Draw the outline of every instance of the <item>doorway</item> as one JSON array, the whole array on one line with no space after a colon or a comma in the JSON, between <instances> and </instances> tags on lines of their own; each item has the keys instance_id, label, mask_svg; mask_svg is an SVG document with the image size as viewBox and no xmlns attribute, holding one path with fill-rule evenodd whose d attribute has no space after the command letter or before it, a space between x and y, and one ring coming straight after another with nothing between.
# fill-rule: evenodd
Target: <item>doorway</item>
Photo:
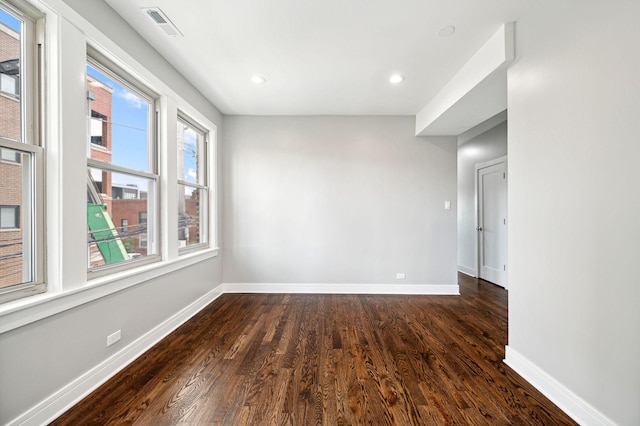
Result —
<instances>
[{"instance_id":1,"label":"doorway","mask_svg":"<svg viewBox=\"0 0 640 426\"><path fill-rule=\"evenodd\" d=\"M494 160L476 165L476 205L477 257L477 265L478 277L508 289L507 257L507 157L505 156Z\"/></svg>"}]
</instances>

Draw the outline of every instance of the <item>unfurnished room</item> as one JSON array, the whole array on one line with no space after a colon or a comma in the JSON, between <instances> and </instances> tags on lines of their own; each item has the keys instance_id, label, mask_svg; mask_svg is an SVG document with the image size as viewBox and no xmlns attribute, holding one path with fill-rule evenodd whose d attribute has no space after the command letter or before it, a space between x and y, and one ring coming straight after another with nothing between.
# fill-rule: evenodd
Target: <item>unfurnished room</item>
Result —
<instances>
[{"instance_id":1,"label":"unfurnished room","mask_svg":"<svg viewBox=\"0 0 640 426\"><path fill-rule=\"evenodd\" d=\"M640 253L640 143L640 0L342 0L182 0L0 0L0 425L446 425L640 425L640 283L633 270Z\"/></svg>"}]
</instances>

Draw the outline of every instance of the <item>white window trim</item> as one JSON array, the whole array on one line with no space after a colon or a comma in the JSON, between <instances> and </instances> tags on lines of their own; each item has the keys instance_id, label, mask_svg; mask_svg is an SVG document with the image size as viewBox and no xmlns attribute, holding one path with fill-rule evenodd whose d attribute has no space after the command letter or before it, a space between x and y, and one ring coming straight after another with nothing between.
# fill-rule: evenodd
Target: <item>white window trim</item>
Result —
<instances>
[{"instance_id":1,"label":"white window trim","mask_svg":"<svg viewBox=\"0 0 640 426\"><path fill-rule=\"evenodd\" d=\"M45 218L44 209L44 178L43 149L39 146L3 140L2 146L16 151L30 154L31 162L30 166L32 182L29 189L32 193L30 199L30 204L21 206L21 216L31 215L32 227L24 226L24 220L21 227L23 238L30 238L32 242L31 252L25 255L29 257L27 261L31 264L33 277L32 281L11 286L0 289L0 306L7 304L16 299L30 296L47 291L47 284L45 278L45 259L44 255L45 249L45 233L44 224ZM25 231L32 235L24 235Z\"/></svg>"},{"instance_id":2,"label":"white window trim","mask_svg":"<svg viewBox=\"0 0 640 426\"><path fill-rule=\"evenodd\" d=\"M179 257L171 260L145 265L92 280L89 285L61 292L49 292L5 303L0 306L0 334L79 306L137 285L146 281L169 274L218 256L219 249L215 248Z\"/></svg>"},{"instance_id":3,"label":"white window trim","mask_svg":"<svg viewBox=\"0 0 640 426\"><path fill-rule=\"evenodd\" d=\"M23 20L23 29L20 53L22 65L20 83L21 130L20 143L0 136L1 146L18 152L29 153L31 160L31 178L30 187L31 195L28 205L21 205L21 216L30 215L32 227L21 225L22 233L29 232L25 238L30 238L32 246L30 252L26 254L33 278L30 282L23 283L0 289L0 304L6 304L24 297L33 297L33 295L47 291L45 255L45 209L44 152L41 145L44 139L40 122L44 116L44 93L38 93L38 88L43 86L44 76L40 70L46 67L44 35L45 30L43 14L29 4L21 4L21 7L16 7L6 2L1 2L3 7Z\"/></svg>"},{"instance_id":4,"label":"white window trim","mask_svg":"<svg viewBox=\"0 0 640 426\"><path fill-rule=\"evenodd\" d=\"M197 185L178 180L178 189L181 185L197 189L204 189L206 192L206 200L207 210L206 215L201 225L201 235L204 235L205 237L204 241L196 244L188 245L184 247L179 247L178 250L180 255L209 248L210 247L209 236L209 223L211 219L211 214L209 213L210 205L209 201L210 195L210 190L208 186L201 185Z\"/></svg>"},{"instance_id":5,"label":"white window trim","mask_svg":"<svg viewBox=\"0 0 640 426\"><path fill-rule=\"evenodd\" d=\"M203 189L206 193L206 204L207 210L205 215L201 220L201 228L200 232L204 237L202 242L178 248L179 255L181 255L206 249L211 246L211 234L209 230L213 219L211 212L212 207L210 202L211 196L211 182L216 182L212 178L212 170L215 170L214 163L211 163L213 157L210 155L211 147L209 143L209 135L211 131L204 126L198 123L180 110L178 110L177 117L177 121L193 128L201 133L203 137L203 147L205 155L198 164L199 172L204 174L198 183L188 182L178 177L177 182L177 187L184 186L196 189Z\"/></svg>"},{"instance_id":6,"label":"white window trim","mask_svg":"<svg viewBox=\"0 0 640 426\"><path fill-rule=\"evenodd\" d=\"M45 51L47 74L40 78L45 95L39 111L46 112L48 126L43 126L42 132L46 134L47 152L38 151L41 163L45 154L47 158L47 223L50 227L47 244L50 250L47 268L48 292L0 304L0 334L79 306L170 273L219 256L218 239L218 213L216 209L218 196L217 163L217 126L210 117L221 118L213 109L208 112L211 116L204 115L170 85L166 83L110 38L106 36L62 0L25 0L34 5L34 9L46 16L47 23L44 27L48 44ZM62 188L63 181L59 173L64 164L59 161L62 154L63 143L62 130L68 123L59 110L59 106L63 104L62 90L59 81L69 81L62 72L61 58L68 52L68 46L61 45L60 38L64 34L65 21L85 37L85 42L92 47L108 54L109 60L130 76L146 83L150 90L160 93L162 122L171 124L160 127L158 148L166 151L171 126L175 127L175 116L167 115L173 110L179 109L209 130L210 189L209 200L209 249L178 256L176 243L175 253L164 249L161 262L141 266L91 280L86 278L86 267L82 265L82 272L64 265L60 253L68 243L69 237L64 231L65 205ZM172 173L166 173L169 168L166 160L158 170L163 177L160 182L160 192L175 191L175 168ZM175 224L167 222L167 207L161 204L161 228L166 236L166 229ZM162 247L172 244L171 238L167 238ZM38 199L44 199L44 189L41 194L35 194ZM44 182L45 169L38 177Z\"/></svg>"},{"instance_id":7,"label":"white window trim","mask_svg":"<svg viewBox=\"0 0 640 426\"><path fill-rule=\"evenodd\" d=\"M143 82L136 82L126 71L122 70L98 50L88 47L87 64L140 97L149 104L150 112L148 119L149 138L148 143L148 171L136 170L99 160L87 157L87 169L93 168L104 171L149 179L153 183L148 189L148 204L153 207L154 211L147 223L147 230L144 249L151 248L154 253L150 255L113 264L87 268L87 279L91 280L141 265L161 261L160 201L162 191L160 184L161 177L158 168L158 157L160 153L160 143L157 129L159 125L157 118L159 114L159 96L148 88ZM90 132L87 132L87 156L93 145L90 140ZM88 114L87 120L89 124L92 116Z\"/></svg>"}]
</instances>

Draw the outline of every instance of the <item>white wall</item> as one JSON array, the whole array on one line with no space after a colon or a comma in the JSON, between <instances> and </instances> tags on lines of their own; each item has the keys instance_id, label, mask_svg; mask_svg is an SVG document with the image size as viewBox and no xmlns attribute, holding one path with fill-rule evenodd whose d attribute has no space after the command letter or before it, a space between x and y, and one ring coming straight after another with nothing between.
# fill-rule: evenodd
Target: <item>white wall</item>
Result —
<instances>
[{"instance_id":1,"label":"white wall","mask_svg":"<svg viewBox=\"0 0 640 426\"><path fill-rule=\"evenodd\" d=\"M458 270L477 277L477 256L476 252L477 244L476 217L475 194L475 165L507 155L507 124L505 120L459 146L457 161L458 185L458 222L457 226L458 256ZM465 133L473 132L474 128ZM475 127L481 127L483 123Z\"/></svg>"},{"instance_id":2,"label":"white wall","mask_svg":"<svg viewBox=\"0 0 640 426\"><path fill-rule=\"evenodd\" d=\"M184 318L185 312L215 292L221 282L221 261L211 253L188 261L164 258L161 267L172 272L152 279L149 271L136 275L124 273L111 280L99 279L100 284L86 280L86 233L82 232L86 218L86 162L85 140L86 110L84 71L86 58L85 47L89 39L118 56L124 66L131 67L143 78L149 77L153 88L173 93L162 101L173 111L179 107L220 127L222 115L102 1L93 2L45 0L54 13L48 17L50 92L57 96L48 116L47 167L48 282L51 290L49 294L2 305L0 321L3 329L11 329L0 334L0 424L6 424L17 418L36 424L47 421L75 396L80 396L96 377L107 377L112 368L125 360L122 354L134 347L140 349L161 330L166 330L176 318ZM110 348L106 348L106 335L122 329L122 339ZM175 182L163 175L162 187L175 190ZM161 160L172 164L175 176L175 157ZM18 327L8 326L9 320L26 324ZM87 372L102 368L98 374L88 378ZM170 215L164 203L163 216ZM77 7L76 11L68 8L67 3ZM139 284L124 288L137 280ZM100 34L91 23L105 33ZM91 301L79 304L84 298Z\"/></svg>"},{"instance_id":3,"label":"white wall","mask_svg":"<svg viewBox=\"0 0 640 426\"><path fill-rule=\"evenodd\" d=\"M640 123L640 24L640 2L624 0L594 1L568 1L544 0L535 3L517 25L517 61L509 70L509 251L510 267L509 316L509 350L514 351L511 359L532 370L539 369L568 390L585 401L589 406L620 425L640 425L640 287L637 268L640 251L640 175L638 171ZM582 419L585 424L596 424L596 415Z\"/></svg>"},{"instance_id":4,"label":"white wall","mask_svg":"<svg viewBox=\"0 0 640 426\"><path fill-rule=\"evenodd\" d=\"M414 117L259 117L233 116L224 118L223 156L224 160L224 283L333 283L362 284L456 284L456 138L427 139L414 136ZM444 200L452 200L453 210L444 210ZM397 272L406 273L406 280L396 281Z\"/></svg>"}]
</instances>

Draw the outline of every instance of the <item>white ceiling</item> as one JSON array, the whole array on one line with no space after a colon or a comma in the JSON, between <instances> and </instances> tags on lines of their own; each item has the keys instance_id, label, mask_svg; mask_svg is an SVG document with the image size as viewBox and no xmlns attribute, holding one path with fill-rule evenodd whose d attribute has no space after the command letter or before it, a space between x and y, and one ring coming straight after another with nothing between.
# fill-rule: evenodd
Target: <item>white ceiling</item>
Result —
<instances>
[{"instance_id":1,"label":"white ceiling","mask_svg":"<svg viewBox=\"0 0 640 426\"><path fill-rule=\"evenodd\" d=\"M414 115L426 105L466 62L496 31L503 23L517 20L532 0L179 0L105 0L153 46L225 114L262 115ZM159 6L185 37L169 37L139 8ZM439 39L437 29L448 25L456 26L455 35ZM396 86L389 84L389 77L394 71L405 75L407 80ZM256 73L268 79L265 85L255 85L249 80Z\"/></svg>"}]
</instances>

